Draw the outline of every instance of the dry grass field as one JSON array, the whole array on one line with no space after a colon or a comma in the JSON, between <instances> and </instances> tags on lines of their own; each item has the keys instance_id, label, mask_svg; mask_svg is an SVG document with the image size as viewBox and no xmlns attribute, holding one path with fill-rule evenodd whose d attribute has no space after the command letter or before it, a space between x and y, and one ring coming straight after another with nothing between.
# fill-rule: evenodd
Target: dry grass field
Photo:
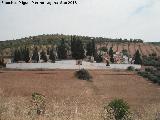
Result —
<instances>
[{"instance_id":1,"label":"dry grass field","mask_svg":"<svg viewBox=\"0 0 160 120\"><path fill-rule=\"evenodd\" d=\"M90 82L82 80L78 80L74 75L75 70L55 70L51 71L4 71L0 72L0 120L63 120L102 120L103 112L103 106L111 100L115 98L122 98L130 104L133 120L160 120L160 86L153 84L132 72L112 70L108 71L100 70L91 70L89 71L93 77L92 81ZM46 110L45 114L41 116L37 116L36 114L28 114L31 108L31 96L33 92L37 92L43 94L46 98Z\"/></svg>"}]
</instances>

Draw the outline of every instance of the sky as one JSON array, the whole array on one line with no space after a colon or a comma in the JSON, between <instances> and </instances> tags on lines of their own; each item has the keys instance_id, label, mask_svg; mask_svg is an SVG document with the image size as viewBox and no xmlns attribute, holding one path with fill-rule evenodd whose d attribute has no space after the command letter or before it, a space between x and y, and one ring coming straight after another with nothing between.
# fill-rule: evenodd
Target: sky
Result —
<instances>
[{"instance_id":1,"label":"sky","mask_svg":"<svg viewBox=\"0 0 160 120\"><path fill-rule=\"evenodd\" d=\"M7 5L3 3L10 0L4 0L0 0L0 41L8 40L17 39L25 37L33 36L45 34L57 34L55 33L70 35L80 35L97 37L116 38L125 38L129 39L132 38L137 39L141 39L147 42L160 42L160 0L76 0L77 4L70 4L66 5L62 4L54 5L56 4L48 5L43 5L37 4L39 5L32 4L31 0L22 0L29 3L27 5L17 4ZM34 0L38 2L42 1L46 2L51 1L52 3L56 1L60 2L62 0ZM13 0L14 3L20 0Z\"/></svg>"}]
</instances>

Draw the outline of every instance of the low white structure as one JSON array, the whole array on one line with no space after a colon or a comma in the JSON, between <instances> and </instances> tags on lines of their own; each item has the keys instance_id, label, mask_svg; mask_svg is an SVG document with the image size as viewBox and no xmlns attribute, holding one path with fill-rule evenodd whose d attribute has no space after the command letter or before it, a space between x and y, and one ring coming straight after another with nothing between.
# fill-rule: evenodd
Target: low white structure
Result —
<instances>
[{"instance_id":1,"label":"low white structure","mask_svg":"<svg viewBox=\"0 0 160 120\"><path fill-rule=\"evenodd\" d=\"M104 63L92 63L83 61L82 64L83 65L76 65L76 61L74 60L64 60L60 61L56 61L56 63L16 63L6 64L6 68L15 69L77 69L81 68L88 69L126 69L130 66L132 66L136 69L140 69L141 67L141 65L127 64L110 64L110 66L106 66L106 64Z\"/></svg>"}]
</instances>

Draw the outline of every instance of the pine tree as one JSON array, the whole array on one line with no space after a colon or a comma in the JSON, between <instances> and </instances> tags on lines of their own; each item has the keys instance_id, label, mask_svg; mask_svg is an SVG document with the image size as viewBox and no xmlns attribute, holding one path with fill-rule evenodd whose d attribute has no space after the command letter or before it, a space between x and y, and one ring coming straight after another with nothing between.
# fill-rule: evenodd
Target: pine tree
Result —
<instances>
[{"instance_id":1,"label":"pine tree","mask_svg":"<svg viewBox=\"0 0 160 120\"><path fill-rule=\"evenodd\" d=\"M38 48L36 47L33 52L32 59L32 60L37 62L38 64L39 59Z\"/></svg>"},{"instance_id":2,"label":"pine tree","mask_svg":"<svg viewBox=\"0 0 160 120\"><path fill-rule=\"evenodd\" d=\"M47 58L46 53L43 49L42 52L40 54L40 58L45 62L47 62Z\"/></svg>"},{"instance_id":3,"label":"pine tree","mask_svg":"<svg viewBox=\"0 0 160 120\"><path fill-rule=\"evenodd\" d=\"M140 54L139 50L137 50L134 56L135 58L134 64L142 64L141 54Z\"/></svg>"}]
</instances>

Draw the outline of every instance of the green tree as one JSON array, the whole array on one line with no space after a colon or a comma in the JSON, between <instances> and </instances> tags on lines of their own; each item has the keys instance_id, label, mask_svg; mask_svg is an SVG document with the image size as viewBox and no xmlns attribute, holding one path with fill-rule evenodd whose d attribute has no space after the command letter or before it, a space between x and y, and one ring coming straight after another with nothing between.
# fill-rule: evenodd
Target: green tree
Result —
<instances>
[{"instance_id":1,"label":"green tree","mask_svg":"<svg viewBox=\"0 0 160 120\"><path fill-rule=\"evenodd\" d=\"M50 48L48 46L47 51L47 55L51 54L50 53Z\"/></svg>"},{"instance_id":2,"label":"green tree","mask_svg":"<svg viewBox=\"0 0 160 120\"><path fill-rule=\"evenodd\" d=\"M109 52L109 56L113 56L113 52L114 54L112 47L110 47Z\"/></svg>"},{"instance_id":3,"label":"green tree","mask_svg":"<svg viewBox=\"0 0 160 120\"><path fill-rule=\"evenodd\" d=\"M26 48L25 46L24 53L24 60L27 64L28 63L30 59L30 55L29 48Z\"/></svg>"},{"instance_id":4,"label":"green tree","mask_svg":"<svg viewBox=\"0 0 160 120\"><path fill-rule=\"evenodd\" d=\"M84 48L82 42L79 38L75 37L73 39L72 37L71 44L72 57L77 60L79 59L83 59L85 57L84 52L85 54Z\"/></svg>"},{"instance_id":5,"label":"green tree","mask_svg":"<svg viewBox=\"0 0 160 120\"><path fill-rule=\"evenodd\" d=\"M142 64L141 54L140 54L139 50L137 50L134 56L135 58L134 64Z\"/></svg>"},{"instance_id":6,"label":"green tree","mask_svg":"<svg viewBox=\"0 0 160 120\"><path fill-rule=\"evenodd\" d=\"M39 59L38 48L36 46L35 49L33 51L32 60L37 62L38 64Z\"/></svg>"},{"instance_id":7,"label":"green tree","mask_svg":"<svg viewBox=\"0 0 160 120\"><path fill-rule=\"evenodd\" d=\"M0 57L0 67L5 67L4 58L2 57Z\"/></svg>"},{"instance_id":8,"label":"green tree","mask_svg":"<svg viewBox=\"0 0 160 120\"><path fill-rule=\"evenodd\" d=\"M14 52L13 61L14 62L18 62L19 60L18 50L17 48Z\"/></svg>"},{"instance_id":9,"label":"green tree","mask_svg":"<svg viewBox=\"0 0 160 120\"><path fill-rule=\"evenodd\" d=\"M109 52L110 60L113 64L114 62L113 54L114 54L112 47L110 47Z\"/></svg>"},{"instance_id":10,"label":"green tree","mask_svg":"<svg viewBox=\"0 0 160 120\"><path fill-rule=\"evenodd\" d=\"M75 36L71 36L71 48L72 58L75 58L75 54L76 48L75 43L76 45L76 37Z\"/></svg>"},{"instance_id":11,"label":"green tree","mask_svg":"<svg viewBox=\"0 0 160 120\"><path fill-rule=\"evenodd\" d=\"M49 59L53 62L51 63L55 63L55 56L53 48L49 51Z\"/></svg>"},{"instance_id":12,"label":"green tree","mask_svg":"<svg viewBox=\"0 0 160 120\"><path fill-rule=\"evenodd\" d=\"M123 55L126 55L128 58L129 55L127 50L125 49L122 50Z\"/></svg>"},{"instance_id":13,"label":"green tree","mask_svg":"<svg viewBox=\"0 0 160 120\"><path fill-rule=\"evenodd\" d=\"M88 56L93 56L92 46L92 42L88 42L86 46L87 53L85 54Z\"/></svg>"},{"instance_id":14,"label":"green tree","mask_svg":"<svg viewBox=\"0 0 160 120\"><path fill-rule=\"evenodd\" d=\"M40 58L45 62L47 62L47 58L46 53L43 49L42 52L40 54Z\"/></svg>"},{"instance_id":15,"label":"green tree","mask_svg":"<svg viewBox=\"0 0 160 120\"><path fill-rule=\"evenodd\" d=\"M95 41L93 40L91 41L89 41L86 46L87 53L85 54L88 56L94 56L95 58L95 51L96 53L95 46Z\"/></svg>"},{"instance_id":16,"label":"green tree","mask_svg":"<svg viewBox=\"0 0 160 120\"><path fill-rule=\"evenodd\" d=\"M92 48L93 56L96 57L96 48L95 41L96 40L92 39Z\"/></svg>"},{"instance_id":17,"label":"green tree","mask_svg":"<svg viewBox=\"0 0 160 120\"><path fill-rule=\"evenodd\" d=\"M61 59L66 59L67 57L67 44L66 46L65 41L66 40L62 39L60 45L59 44L58 49L57 54L58 52L58 58Z\"/></svg>"}]
</instances>

